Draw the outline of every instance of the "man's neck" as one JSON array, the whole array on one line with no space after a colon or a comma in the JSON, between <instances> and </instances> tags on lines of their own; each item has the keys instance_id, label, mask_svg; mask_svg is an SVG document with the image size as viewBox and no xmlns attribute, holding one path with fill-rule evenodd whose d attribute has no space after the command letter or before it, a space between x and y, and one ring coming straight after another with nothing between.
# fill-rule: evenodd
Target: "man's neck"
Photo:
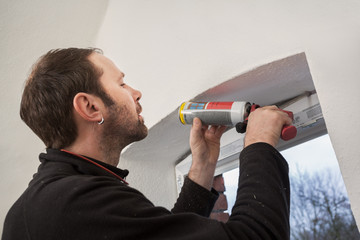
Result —
<instances>
[{"instance_id":1,"label":"man's neck","mask_svg":"<svg viewBox=\"0 0 360 240\"><path fill-rule=\"evenodd\" d=\"M68 151L95 159L111 165L116 167L118 165L121 151L123 149L105 149L103 148L99 145L98 144L94 146L94 144L77 144L75 143L68 147L64 148L64 149Z\"/></svg>"}]
</instances>

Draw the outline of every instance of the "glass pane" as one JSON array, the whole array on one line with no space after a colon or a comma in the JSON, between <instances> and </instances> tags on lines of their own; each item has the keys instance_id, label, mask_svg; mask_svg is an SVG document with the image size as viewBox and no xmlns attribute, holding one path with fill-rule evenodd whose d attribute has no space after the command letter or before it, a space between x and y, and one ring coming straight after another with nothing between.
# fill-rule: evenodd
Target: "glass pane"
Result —
<instances>
[{"instance_id":1,"label":"glass pane","mask_svg":"<svg viewBox=\"0 0 360 240\"><path fill-rule=\"evenodd\" d=\"M360 235L351 211L347 194L335 154L328 135L325 135L318 138L306 142L281 152L287 160L289 164L289 173L291 185L291 208L290 213L291 235L291 239L298 240L313 239L311 240L322 239L354 239L352 240L360 239ZM230 213L235 201L238 177L238 169L234 169L223 174L226 189L225 193L228 200L228 212Z\"/></svg>"}]
</instances>

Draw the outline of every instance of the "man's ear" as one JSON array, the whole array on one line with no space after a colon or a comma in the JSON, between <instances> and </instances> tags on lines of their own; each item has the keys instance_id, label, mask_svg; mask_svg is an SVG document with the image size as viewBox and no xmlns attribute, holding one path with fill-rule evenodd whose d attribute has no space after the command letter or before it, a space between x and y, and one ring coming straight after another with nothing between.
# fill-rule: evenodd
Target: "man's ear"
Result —
<instances>
[{"instance_id":1,"label":"man's ear","mask_svg":"<svg viewBox=\"0 0 360 240\"><path fill-rule=\"evenodd\" d=\"M80 92L75 95L75 96L73 100L73 105L75 110L84 120L94 122L100 122L103 116L101 110L102 105L102 101L97 97L91 94Z\"/></svg>"}]
</instances>

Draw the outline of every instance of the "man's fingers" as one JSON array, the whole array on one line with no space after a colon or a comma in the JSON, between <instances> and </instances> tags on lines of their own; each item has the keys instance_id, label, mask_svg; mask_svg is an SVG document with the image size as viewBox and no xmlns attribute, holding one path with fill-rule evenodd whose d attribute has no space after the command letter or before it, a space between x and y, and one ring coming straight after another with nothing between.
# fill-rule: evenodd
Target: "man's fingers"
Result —
<instances>
[{"instance_id":1,"label":"man's fingers","mask_svg":"<svg viewBox=\"0 0 360 240\"><path fill-rule=\"evenodd\" d=\"M226 126L219 126L216 131L215 134L216 136L220 138L227 128Z\"/></svg>"},{"instance_id":2,"label":"man's fingers","mask_svg":"<svg viewBox=\"0 0 360 240\"><path fill-rule=\"evenodd\" d=\"M292 125L293 123L293 119L291 119L286 113L285 125Z\"/></svg>"},{"instance_id":3,"label":"man's fingers","mask_svg":"<svg viewBox=\"0 0 360 240\"><path fill-rule=\"evenodd\" d=\"M279 119L283 124L284 125L292 125L293 119L290 118L288 114L280 109L275 105L270 105L272 106L265 106L260 108L261 110L276 111L276 112L278 115L277 117L281 118ZM257 108L256 110L258 110ZM275 115L274 117L276 117Z\"/></svg>"},{"instance_id":4,"label":"man's fingers","mask_svg":"<svg viewBox=\"0 0 360 240\"><path fill-rule=\"evenodd\" d=\"M265 142L275 147L279 140L283 127L292 124L292 120L287 113L275 106L267 106L258 108L253 112L249 115L246 137L245 135L245 147L253 143L260 142Z\"/></svg>"},{"instance_id":5,"label":"man's fingers","mask_svg":"<svg viewBox=\"0 0 360 240\"><path fill-rule=\"evenodd\" d=\"M278 110L279 108L275 105L271 105L267 106L261 107L261 109L267 109L274 110Z\"/></svg>"},{"instance_id":6,"label":"man's fingers","mask_svg":"<svg viewBox=\"0 0 360 240\"><path fill-rule=\"evenodd\" d=\"M199 118L195 118L193 121L193 123L190 134L191 140L192 141L197 140L195 139L201 138L202 133L202 129L203 127L200 119Z\"/></svg>"},{"instance_id":7,"label":"man's fingers","mask_svg":"<svg viewBox=\"0 0 360 240\"><path fill-rule=\"evenodd\" d=\"M227 127L225 126L220 126L214 125L210 127L209 132L210 133L216 136L216 137L220 138L225 131Z\"/></svg>"},{"instance_id":8,"label":"man's fingers","mask_svg":"<svg viewBox=\"0 0 360 240\"><path fill-rule=\"evenodd\" d=\"M285 123L282 125L292 125L293 119L291 118L290 117L287 113L279 109L278 110L279 114L281 114L283 123Z\"/></svg>"},{"instance_id":9,"label":"man's fingers","mask_svg":"<svg viewBox=\"0 0 360 240\"><path fill-rule=\"evenodd\" d=\"M198 118L194 118L192 127L192 131L198 132L199 131L202 129L202 124L200 119Z\"/></svg>"}]
</instances>

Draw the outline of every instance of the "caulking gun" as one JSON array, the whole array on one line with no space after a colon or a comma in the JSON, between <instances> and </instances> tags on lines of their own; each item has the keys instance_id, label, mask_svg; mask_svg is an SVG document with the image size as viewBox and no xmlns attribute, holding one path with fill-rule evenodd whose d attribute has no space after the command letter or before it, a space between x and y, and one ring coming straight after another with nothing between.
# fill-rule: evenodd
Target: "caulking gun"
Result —
<instances>
[{"instance_id":1,"label":"caulking gun","mask_svg":"<svg viewBox=\"0 0 360 240\"><path fill-rule=\"evenodd\" d=\"M245 133L249 114L254 111L261 106L254 104L250 104L249 102L235 101L233 102L186 102L182 103L179 109L179 116L181 123L186 124L192 124L194 118L197 117L206 125L219 125L230 126L235 127L237 132L241 133ZM295 137L297 133L297 130L295 126L284 126L281 133L281 138L286 141L291 139ZM290 118L294 117L292 112L279 109L288 114Z\"/></svg>"}]
</instances>

